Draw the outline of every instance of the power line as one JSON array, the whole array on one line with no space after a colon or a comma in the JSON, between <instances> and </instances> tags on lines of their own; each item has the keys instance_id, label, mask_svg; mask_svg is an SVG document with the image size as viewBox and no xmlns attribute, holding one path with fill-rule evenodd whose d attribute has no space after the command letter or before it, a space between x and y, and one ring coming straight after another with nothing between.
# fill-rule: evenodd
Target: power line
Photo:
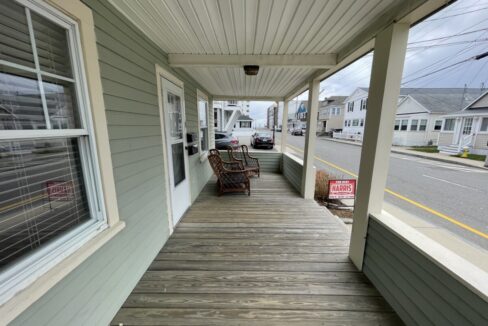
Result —
<instances>
[{"instance_id":1,"label":"power line","mask_svg":"<svg viewBox=\"0 0 488 326\"><path fill-rule=\"evenodd\" d=\"M430 45L418 46L408 47L407 50L411 50L420 49L430 48L446 46L451 46L464 44L475 43L485 42L488 41L488 38L483 38L485 39L468 40L464 41L460 41L448 43L434 44Z\"/></svg>"},{"instance_id":2,"label":"power line","mask_svg":"<svg viewBox=\"0 0 488 326\"><path fill-rule=\"evenodd\" d=\"M474 10L468 11L462 13L445 16L437 18L429 19L425 21L428 22L436 21L453 17L464 15L475 12L488 9L488 7L482 7L484 8L479 8Z\"/></svg>"},{"instance_id":3,"label":"power line","mask_svg":"<svg viewBox=\"0 0 488 326\"><path fill-rule=\"evenodd\" d=\"M431 39L424 40L411 42L407 43L410 45L420 43L422 43L434 41L447 39L460 36L466 35L483 31L487 31L488 29L488 28L482 28L484 29L479 29L474 31L470 31L468 32L455 34L442 37L435 38Z\"/></svg>"},{"instance_id":4,"label":"power line","mask_svg":"<svg viewBox=\"0 0 488 326\"><path fill-rule=\"evenodd\" d=\"M438 69L431 72L415 78L408 81L403 82L402 85L406 84L419 79L424 78L431 75L444 70L461 64L470 61L484 59L482 58L488 57L488 51L481 54L477 55L471 57L455 63Z\"/></svg>"}]
</instances>

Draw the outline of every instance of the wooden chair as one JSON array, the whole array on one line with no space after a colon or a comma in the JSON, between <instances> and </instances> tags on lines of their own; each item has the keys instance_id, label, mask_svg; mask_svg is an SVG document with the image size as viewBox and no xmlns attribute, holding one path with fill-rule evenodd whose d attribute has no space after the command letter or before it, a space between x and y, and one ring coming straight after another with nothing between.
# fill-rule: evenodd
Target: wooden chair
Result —
<instances>
[{"instance_id":1,"label":"wooden chair","mask_svg":"<svg viewBox=\"0 0 488 326\"><path fill-rule=\"evenodd\" d=\"M234 162L240 162L243 164L244 168L248 173L250 175L256 175L260 178L260 167L258 158L252 157L249 153L247 145L242 145L235 150L229 146L227 151L230 159Z\"/></svg>"},{"instance_id":2,"label":"wooden chair","mask_svg":"<svg viewBox=\"0 0 488 326\"><path fill-rule=\"evenodd\" d=\"M250 181L246 170L241 169L241 164L238 162L224 162L219 155L215 154L209 154L208 160L212 168L218 179L219 196L227 192L247 192L250 197L251 192L250 185ZM230 168L232 164L235 167Z\"/></svg>"}]
</instances>

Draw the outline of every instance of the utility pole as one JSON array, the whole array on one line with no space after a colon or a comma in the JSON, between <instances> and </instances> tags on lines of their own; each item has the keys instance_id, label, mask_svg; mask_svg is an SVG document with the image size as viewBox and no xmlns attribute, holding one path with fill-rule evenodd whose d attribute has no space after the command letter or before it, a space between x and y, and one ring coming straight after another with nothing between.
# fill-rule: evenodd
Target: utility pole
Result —
<instances>
[{"instance_id":1,"label":"utility pole","mask_svg":"<svg viewBox=\"0 0 488 326\"><path fill-rule=\"evenodd\" d=\"M488 155L486 155L486 158L484 166L487 167L488 167Z\"/></svg>"}]
</instances>

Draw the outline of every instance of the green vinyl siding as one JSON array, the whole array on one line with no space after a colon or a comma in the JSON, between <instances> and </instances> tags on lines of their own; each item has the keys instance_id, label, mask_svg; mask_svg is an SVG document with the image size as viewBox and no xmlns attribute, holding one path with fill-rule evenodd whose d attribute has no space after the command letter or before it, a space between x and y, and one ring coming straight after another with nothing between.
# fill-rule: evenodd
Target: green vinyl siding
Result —
<instances>
[{"instance_id":1,"label":"green vinyl siding","mask_svg":"<svg viewBox=\"0 0 488 326\"><path fill-rule=\"evenodd\" d=\"M292 185L299 193L302 193L302 183L303 165L299 162L302 161L291 157L291 154L283 154L283 163L282 172L284 176Z\"/></svg>"},{"instance_id":2,"label":"green vinyl siding","mask_svg":"<svg viewBox=\"0 0 488 326\"><path fill-rule=\"evenodd\" d=\"M444 270L422 254L406 241L395 234L382 224L373 218L369 222L363 270L365 274L407 325L488 325L488 303L481 298Z\"/></svg>"},{"instance_id":3,"label":"green vinyl siding","mask_svg":"<svg viewBox=\"0 0 488 326\"><path fill-rule=\"evenodd\" d=\"M83 0L93 11L111 151L120 217L126 224L126 228L71 273L13 321L11 325L107 325L163 245L169 236L164 173L163 150L158 102L155 67L156 63L173 73L184 82L187 128L188 132L198 132L196 100L196 89L205 90L182 71L172 70L167 63L167 55L151 42L106 0ZM206 160L201 163L198 155L189 156L191 195L193 202L211 175L211 170ZM213 114L210 114L210 144L213 144Z\"/></svg>"}]
</instances>

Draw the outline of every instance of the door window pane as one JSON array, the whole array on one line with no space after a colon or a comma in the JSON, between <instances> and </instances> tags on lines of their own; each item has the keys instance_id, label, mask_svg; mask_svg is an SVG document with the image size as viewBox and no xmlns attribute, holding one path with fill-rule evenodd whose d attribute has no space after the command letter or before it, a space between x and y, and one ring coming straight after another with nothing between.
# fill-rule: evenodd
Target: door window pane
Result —
<instances>
[{"instance_id":1,"label":"door window pane","mask_svg":"<svg viewBox=\"0 0 488 326\"><path fill-rule=\"evenodd\" d=\"M13 63L33 68L34 64L33 53L29 33L25 9L13 1L0 1L0 60L4 60Z\"/></svg>"},{"instance_id":2,"label":"door window pane","mask_svg":"<svg viewBox=\"0 0 488 326\"><path fill-rule=\"evenodd\" d=\"M72 73L67 30L33 12L31 12L32 21L40 68L43 71L67 77L72 77Z\"/></svg>"},{"instance_id":3,"label":"door window pane","mask_svg":"<svg viewBox=\"0 0 488 326\"><path fill-rule=\"evenodd\" d=\"M185 174L184 151L184 145L181 141L180 143L172 144L172 153L173 167L174 183L175 187L183 181L185 180Z\"/></svg>"},{"instance_id":4,"label":"door window pane","mask_svg":"<svg viewBox=\"0 0 488 326\"><path fill-rule=\"evenodd\" d=\"M45 116L44 115L38 81L35 74L4 66L0 66L0 130L44 129L46 128Z\"/></svg>"},{"instance_id":5,"label":"door window pane","mask_svg":"<svg viewBox=\"0 0 488 326\"><path fill-rule=\"evenodd\" d=\"M170 129L170 133L171 137L178 139L183 139L182 111L181 102L180 96L168 92L167 97L168 105L169 105L168 109L169 117Z\"/></svg>"},{"instance_id":6,"label":"door window pane","mask_svg":"<svg viewBox=\"0 0 488 326\"><path fill-rule=\"evenodd\" d=\"M465 118L463 126L463 130L462 130L464 135L467 135L471 134L473 119L474 118Z\"/></svg>"},{"instance_id":7,"label":"door window pane","mask_svg":"<svg viewBox=\"0 0 488 326\"><path fill-rule=\"evenodd\" d=\"M40 140L16 141L0 141L0 269L10 263L33 251L84 222L89 220L90 216L82 173L77 139L44 139Z\"/></svg>"}]
</instances>

